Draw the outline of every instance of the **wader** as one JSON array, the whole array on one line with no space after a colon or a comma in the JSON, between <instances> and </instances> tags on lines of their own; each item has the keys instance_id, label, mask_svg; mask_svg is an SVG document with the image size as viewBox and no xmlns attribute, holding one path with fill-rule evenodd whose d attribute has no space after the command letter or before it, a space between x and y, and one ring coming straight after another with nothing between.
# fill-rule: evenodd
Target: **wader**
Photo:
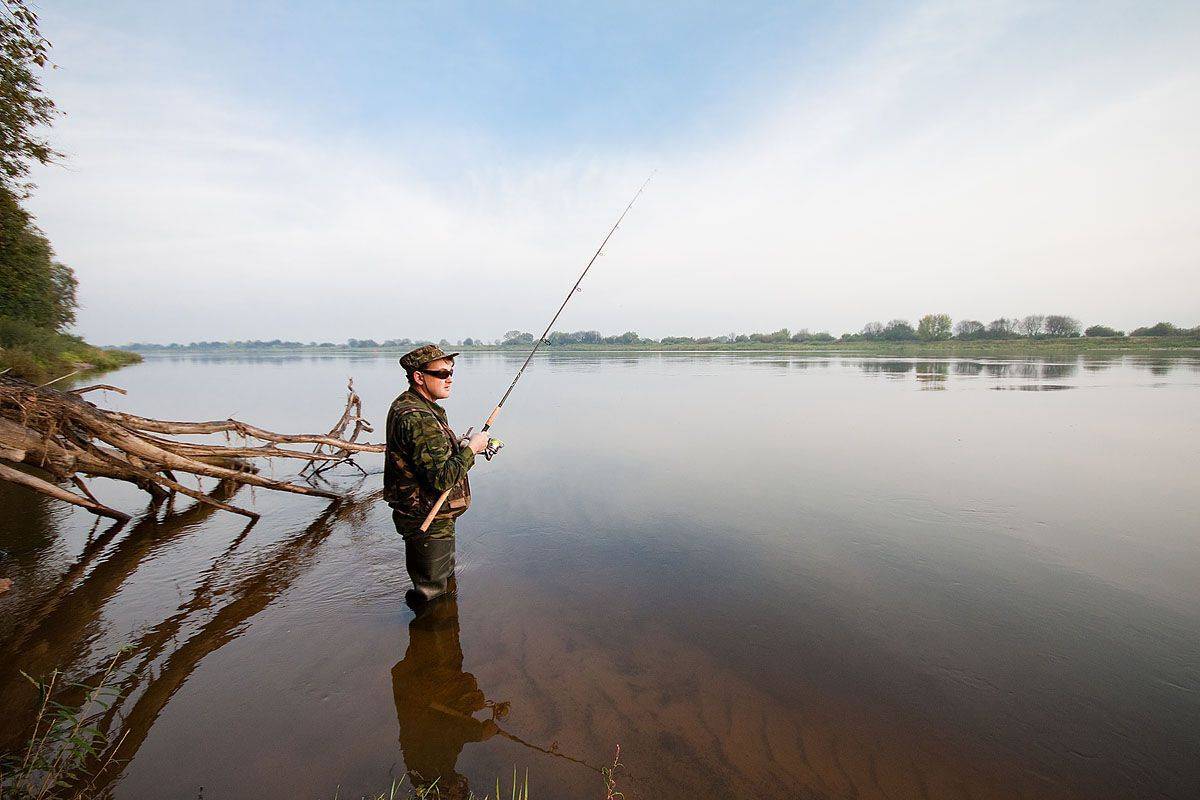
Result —
<instances>
[{"instance_id":1,"label":"wader","mask_svg":"<svg viewBox=\"0 0 1200 800\"><path fill-rule=\"evenodd\" d=\"M419 528L421 521L402 516L393 511L393 520L397 531L405 540L405 564L414 587L409 597L419 603L434 599L452 589L455 566L454 519L435 520L428 532L421 532Z\"/></svg>"}]
</instances>

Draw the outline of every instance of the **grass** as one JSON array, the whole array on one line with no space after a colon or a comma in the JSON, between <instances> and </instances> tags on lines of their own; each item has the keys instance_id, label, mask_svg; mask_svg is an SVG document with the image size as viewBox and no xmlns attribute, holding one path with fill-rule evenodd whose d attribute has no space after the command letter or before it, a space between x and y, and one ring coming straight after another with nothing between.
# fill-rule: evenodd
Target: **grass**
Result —
<instances>
[{"instance_id":1,"label":"grass","mask_svg":"<svg viewBox=\"0 0 1200 800\"><path fill-rule=\"evenodd\" d=\"M0 756L0 800L58 800L90 797L94 790L94 779L108 764L91 771L86 768L98 759L108 744L108 739L96 724L115 699L117 691L109 685L116 662L115 658L95 687L74 683L64 683L57 669L45 680L36 680L22 673L39 691L39 708L33 729L24 754ZM77 705L66 705L54 698L65 691L82 691L85 699Z\"/></svg>"},{"instance_id":2,"label":"grass","mask_svg":"<svg viewBox=\"0 0 1200 800\"><path fill-rule=\"evenodd\" d=\"M60 671L56 669L46 679L38 680L22 673L39 690L38 710L32 732L23 753L0 755L0 800L83 800L96 795L95 778L109 766L107 761L99 762L104 752L116 753L117 747L109 748L109 737L96 725L118 698L118 690L111 685L119 654L109 665L95 686L64 682ZM497 776L493 792L481 797L471 792L465 799L451 788L445 797L460 800L530 800L528 769L521 780L515 768L507 791ZM441 800L443 795L436 780L429 786L404 788L406 777L393 782L388 791L361 800ZM617 790L616 773L621 766L619 744L612 764L599 769L604 782L604 800L618 800L624 796ZM82 692L84 699L77 704L65 704L59 700L63 694ZM116 743L119 748L123 734Z\"/></svg>"},{"instance_id":3,"label":"grass","mask_svg":"<svg viewBox=\"0 0 1200 800\"><path fill-rule=\"evenodd\" d=\"M38 327L17 319L0 317L0 371L8 370L13 374L34 383L42 383L81 369L107 370L142 361L140 354L123 351L103 349L87 344L82 338Z\"/></svg>"}]
</instances>

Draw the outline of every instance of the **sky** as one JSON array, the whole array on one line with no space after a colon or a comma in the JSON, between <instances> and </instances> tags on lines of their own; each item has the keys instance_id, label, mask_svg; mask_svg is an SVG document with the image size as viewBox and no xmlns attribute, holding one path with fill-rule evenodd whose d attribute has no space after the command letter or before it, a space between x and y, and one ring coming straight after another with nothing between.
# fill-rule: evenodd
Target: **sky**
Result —
<instances>
[{"instance_id":1,"label":"sky","mask_svg":"<svg viewBox=\"0 0 1200 800\"><path fill-rule=\"evenodd\" d=\"M44 84L65 114L50 133L65 163L38 170L30 209L80 283L77 332L99 344L260 339L339 342L351 338L496 338L513 329L540 332L637 187L654 176L555 328L663 336L776 330L857 331L868 321L947 313L958 320L1057 312L1126 329L1162 320L1200 325L1200 5L1194 2L620 3L97 3L41 1L36 6L56 64Z\"/></svg>"}]
</instances>

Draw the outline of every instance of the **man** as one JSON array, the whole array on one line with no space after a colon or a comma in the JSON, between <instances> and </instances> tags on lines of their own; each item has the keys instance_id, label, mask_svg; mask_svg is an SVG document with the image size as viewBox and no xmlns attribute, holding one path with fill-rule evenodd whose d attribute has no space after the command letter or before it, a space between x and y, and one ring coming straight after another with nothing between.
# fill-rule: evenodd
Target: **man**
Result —
<instances>
[{"instance_id":1,"label":"man","mask_svg":"<svg viewBox=\"0 0 1200 800\"><path fill-rule=\"evenodd\" d=\"M388 411L384 476L385 498L393 510L394 525L405 541L406 567L414 587L405 597L411 605L418 606L447 592L454 573L455 519L470 507L470 488L467 475L477 455L486 449L488 436L478 433L462 444L449 427L445 410L436 402L451 395L455 353L446 354L437 345L425 345L406 354L399 360L408 377L409 389L396 398ZM451 492L426 533L419 528L443 491Z\"/></svg>"}]
</instances>

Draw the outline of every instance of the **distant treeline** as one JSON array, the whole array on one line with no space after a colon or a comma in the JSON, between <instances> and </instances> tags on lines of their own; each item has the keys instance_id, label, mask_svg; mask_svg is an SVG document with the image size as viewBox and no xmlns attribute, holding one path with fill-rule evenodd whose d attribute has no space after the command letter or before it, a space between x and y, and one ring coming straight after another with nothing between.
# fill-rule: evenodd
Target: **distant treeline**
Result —
<instances>
[{"instance_id":1,"label":"distant treeline","mask_svg":"<svg viewBox=\"0 0 1200 800\"><path fill-rule=\"evenodd\" d=\"M1123 338L1127 333L1099 324L1084 329L1077 319L1064 315L1030 315L1019 318L1001 318L985 323L967 318L956 323L947 314L930 314L921 318L915 327L905 319L868 323L859 331L834 337L830 332L801 329L793 332L786 328L767 333L732 333L714 336L665 336L659 339L644 337L633 331L607 336L597 331L552 332L546 339L547 346L594 345L674 345L820 343L868 341L891 342L916 342L1031 339L1035 340L1076 338L1081 336L1097 338ZM442 347L524 347L534 344L535 334L511 329L500 339L465 338L458 341L402 338L379 341L372 339L350 339L344 343L281 340L207 341L179 344L129 343L121 349L145 352L230 351L280 349L409 349L434 342ZM1128 337L1179 337L1200 338L1200 327L1182 328L1168 322L1160 322L1154 325L1133 329Z\"/></svg>"}]
</instances>

